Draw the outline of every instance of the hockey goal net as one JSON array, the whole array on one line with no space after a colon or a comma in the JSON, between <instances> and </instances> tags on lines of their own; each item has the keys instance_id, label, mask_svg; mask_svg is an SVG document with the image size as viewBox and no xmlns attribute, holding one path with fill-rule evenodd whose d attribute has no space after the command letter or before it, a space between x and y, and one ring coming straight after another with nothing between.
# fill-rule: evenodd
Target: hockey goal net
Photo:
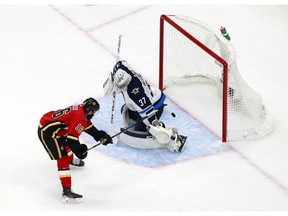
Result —
<instances>
[{"instance_id":1,"label":"hockey goal net","mask_svg":"<svg viewBox=\"0 0 288 216\"><path fill-rule=\"evenodd\" d=\"M159 89L164 90L176 84L205 83L214 83L219 94L214 95L221 100L222 108L221 114L222 126L222 142L262 137L272 131L274 127L273 120L263 104L261 96L250 87L248 85L241 76L237 68L235 51L231 43L219 32L214 30L209 26L198 20L184 16L172 15L162 15L160 19L160 48L159 81ZM202 118L197 116L198 120Z\"/></svg>"}]
</instances>

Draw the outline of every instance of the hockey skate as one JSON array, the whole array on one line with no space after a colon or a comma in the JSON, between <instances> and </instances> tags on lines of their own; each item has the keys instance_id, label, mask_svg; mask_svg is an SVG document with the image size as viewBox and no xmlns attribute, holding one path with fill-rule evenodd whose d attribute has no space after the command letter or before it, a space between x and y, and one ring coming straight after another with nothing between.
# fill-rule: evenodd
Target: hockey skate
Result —
<instances>
[{"instance_id":1,"label":"hockey skate","mask_svg":"<svg viewBox=\"0 0 288 216\"><path fill-rule=\"evenodd\" d=\"M71 191L71 188L63 188L62 201L63 203L68 204L77 203L82 201L83 197L84 196L75 193Z\"/></svg>"},{"instance_id":2,"label":"hockey skate","mask_svg":"<svg viewBox=\"0 0 288 216\"><path fill-rule=\"evenodd\" d=\"M168 149L172 152L182 152L185 145L186 144L187 136L185 136L174 133L170 138L171 140L167 146Z\"/></svg>"},{"instance_id":3,"label":"hockey skate","mask_svg":"<svg viewBox=\"0 0 288 216\"><path fill-rule=\"evenodd\" d=\"M177 137L177 141L178 139L181 144L178 150L178 152L182 152L183 149L185 145L186 141L188 137L187 136L179 135Z\"/></svg>"},{"instance_id":4,"label":"hockey skate","mask_svg":"<svg viewBox=\"0 0 288 216\"><path fill-rule=\"evenodd\" d=\"M73 158L73 159L70 163L70 165L81 167L83 167L85 164L86 163L82 160L77 158Z\"/></svg>"},{"instance_id":5,"label":"hockey skate","mask_svg":"<svg viewBox=\"0 0 288 216\"><path fill-rule=\"evenodd\" d=\"M175 141L177 147L173 150L176 152L182 152L183 149L185 145L187 138L187 136L181 135L178 134L178 130L176 128L172 128L173 134L171 138L171 139Z\"/></svg>"}]
</instances>

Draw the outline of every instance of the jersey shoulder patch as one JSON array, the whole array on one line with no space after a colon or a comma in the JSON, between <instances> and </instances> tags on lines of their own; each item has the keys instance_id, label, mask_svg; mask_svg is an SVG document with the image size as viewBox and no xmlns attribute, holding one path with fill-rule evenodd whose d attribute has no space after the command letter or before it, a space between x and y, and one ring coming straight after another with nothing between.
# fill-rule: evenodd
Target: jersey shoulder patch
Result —
<instances>
[{"instance_id":1,"label":"jersey shoulder patch","mask_svg":"<svg viewBox=\"0 0 288 216\"><path fill-rule=\"evenodd\" d=\"M72 105L72 110L78 110L79 105Z\"/></svg>"}]
</instances>

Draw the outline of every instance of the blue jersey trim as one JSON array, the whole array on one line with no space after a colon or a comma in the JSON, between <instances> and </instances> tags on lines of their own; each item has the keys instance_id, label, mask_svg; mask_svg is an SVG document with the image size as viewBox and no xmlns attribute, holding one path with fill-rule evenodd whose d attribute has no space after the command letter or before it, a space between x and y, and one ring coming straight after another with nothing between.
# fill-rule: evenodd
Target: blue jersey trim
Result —
<instances>
[{"instance_id":1,"label":"blue jersey trim","mask_svg":"<svg viewBox=\"0 0 288 216\"><path fill-rule=\"evenodd\" d=\"M155 109L157 109L162 106L166 98L166 95L162 93L162 95L160 99L159 101L158 99L158 101L154 106Z\"/></svg>"}]
</instances>

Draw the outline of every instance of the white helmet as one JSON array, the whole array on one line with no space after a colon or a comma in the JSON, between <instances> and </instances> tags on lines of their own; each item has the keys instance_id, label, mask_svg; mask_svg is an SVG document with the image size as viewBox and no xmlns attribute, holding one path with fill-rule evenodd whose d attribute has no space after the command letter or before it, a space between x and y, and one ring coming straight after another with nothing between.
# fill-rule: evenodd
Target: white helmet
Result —
<instances>
[{"instance_id":1,"label":"white helmet","mask_svg":"<svg viewBox=\"0 0 288 216\"><path fill-rule=\"evenodd\" d=\"M119 89L121 89L128 85L130 82L132 78L130 74L129 74L123 70L122 69L118 69L114 75L113 78L114 82L113 80L115 86Z\"/></svg>"}]
</instances>

